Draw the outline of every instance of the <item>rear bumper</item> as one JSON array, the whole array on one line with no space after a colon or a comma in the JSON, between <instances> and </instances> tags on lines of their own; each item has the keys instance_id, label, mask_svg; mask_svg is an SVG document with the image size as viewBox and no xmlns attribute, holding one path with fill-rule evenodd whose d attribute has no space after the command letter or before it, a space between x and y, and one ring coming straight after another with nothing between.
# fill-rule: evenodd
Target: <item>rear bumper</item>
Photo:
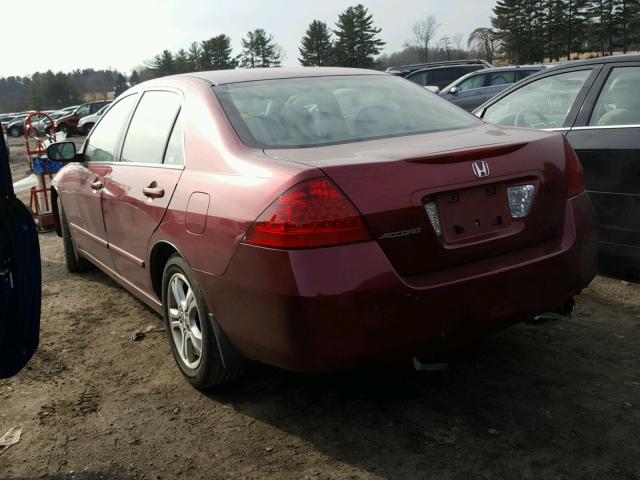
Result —
<instances>
[{"instance_id":1,"label":"rear bumper","mask_svg":"<svg viewBox=\"0 0 640 480\"><path fill-rule=\"evenodd\" d=\"M201 272L197 273L209 307L214 312L221 327L241 353L251 359L297 371L327 371L345 368L373 359L401 358L446 348L451 344L472 339L488 331L506 326L559 306L586 287L596 274L597 221L587 195L580 195L567 202L567 212L563 237L556 251L546 251L534 257L512 255L471 266L458 267L456 273L443 272L408 278L399 277L376 242L368 242L345 246L302 251L285 251L240 245L225 275L216 277Z\"/></svg>"}]
</instances>

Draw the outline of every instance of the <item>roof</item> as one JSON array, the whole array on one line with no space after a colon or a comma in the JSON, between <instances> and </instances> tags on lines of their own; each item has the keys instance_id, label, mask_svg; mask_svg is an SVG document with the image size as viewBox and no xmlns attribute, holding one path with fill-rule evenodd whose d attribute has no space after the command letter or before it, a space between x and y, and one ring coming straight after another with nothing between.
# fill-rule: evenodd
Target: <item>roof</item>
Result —
<instances>
[{"instance_id":1,"label":"roof","mask_svg":"<svg viewBox=\"0 0 640 480\"><path fill-rule=\"evenodd\" d=\"M554 69L571 68L578 66L603 64L623 62L640 62L640 55L636 54L626 54L624 55L618 55L602 57L586 60L572 61L564 62L554 67Z\"/></svg>"},{"instance_id":2,"label":"roof","mask_svg":"<svg viewBox=\"0 0 640 480\"><path fill-rule=\"evenodd\" d=\"M499 67L495 67L474 72L472 74L480 73L484 73L498 71L505 71L525 69L541 69L550 68L554 65L546 64L529 64L527 65L515 65Z\"/></svg>"},{"instance_id":3,"label":"roof","mask_svg":"<svg viewBox=\"0 0 640 480\"><path fill-rule=\"evenodd\" d=\"M297 68L265 68L222 70L215 71L199 72L177 75L173 77L188 77L201 79L215 85L262 80L308 77L333 76L366 75L386 75L386 73L373 70L349 68L331 67L299 67Z\"/></svg>"}]
</instances>

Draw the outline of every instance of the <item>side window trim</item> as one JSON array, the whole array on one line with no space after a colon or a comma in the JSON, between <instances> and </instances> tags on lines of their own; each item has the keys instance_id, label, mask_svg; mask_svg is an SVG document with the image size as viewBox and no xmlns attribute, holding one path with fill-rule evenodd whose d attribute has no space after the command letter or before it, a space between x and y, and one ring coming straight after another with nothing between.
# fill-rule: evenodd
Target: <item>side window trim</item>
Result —
<instances>
[{"instance_id":1,"label":"side window trim","mask_svg":"<svg viewBox=\"0 0 640 480\"><path fill-rule=\"evenodd\" d=\"M179 118L182 111L182 105L181 103L175 115L164 146L162 157L162 166L170 166L165 163L166 159L166 156L170 141L175 128L178 126L181 128L180 137L180 141L181 147L184 153L184 130L178 123ZM172 168L178 168L175 166L171 165ZM184 160L183 162L183 168L184 166Z\"/></svg>"},{"instance_id":2,"label":"side window trim","mask_svg":"<svg viewBox=\"0 0 640 480\"><path fill-rule=\"evenodd\" d=\"M580 111L572 127L573 128L599 128L595 126L589 126L590 120L599 97L613 69L621 67L640 67L640 62L616 62L601 66L598 77L594 81L592 87L588 93L583 103L583 107Z\"/></svg>"},{"instance_id":3,"label":"side window trim","mask_svg":"<svg viewBox=\"0 0 640 480\"><path fill-rule=\"evenodd\" d=\"M602 68L602 65L595 65L593 66L589 66L585 68L567 69L564 72L572 72L591 69L592 71L576 97L568 113L562 126L564 128L570 128L574 125L578 115L584 104L586 98Z\"/></svg>"},{"instance_id":4,"label":"side window trim","mask_svg":"<svg viewBox=\"0 0 640 480\"><path fill-rule=\"evenodd\" d=\"M119 161L120 150L122 146L123 134L125 127L128 129L128 125L132 117L133 112L136 109L141 97L140 92L134 92L129 95L123 96L110 104L100 117L85 140L82 147L83 159L83 163L88 162L84 158L84 154L86 147L101 121L105 118L107 113L117 104L123 100L132 96L138 96L137 100L135 104L124 123L118 135L118 139L115 146L113 156L113 162Z\"/></svg>"}]
</instances>

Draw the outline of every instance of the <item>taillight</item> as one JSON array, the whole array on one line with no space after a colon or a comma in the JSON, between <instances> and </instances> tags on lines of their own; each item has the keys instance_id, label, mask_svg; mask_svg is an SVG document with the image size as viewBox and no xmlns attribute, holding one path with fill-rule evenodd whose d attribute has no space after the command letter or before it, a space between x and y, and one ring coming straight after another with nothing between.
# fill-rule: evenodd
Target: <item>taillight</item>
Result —
<instances>
[{"instance_id":1,"label":"taillight","mask_svg":"<svg viewBox=\"0 0 640 480\"><path fill-rule=\"evenodd\" d=\"M329 178L314 178L295 185L272 203L250 227L244 240L248 244L273 248L296 249L320 247L358 242L371 239L371 236L360 214L353 205Z\"/></svg>"},{"instance_id":2,"label":"taillight","mask_svg":"<svg viewBox=\"0 0 640 480\"><path fill-rule=\"evenodd\" d=\"M565 138L564 143L566 170L568 177L568 182L567 197L573 197L583 192L584 192L584 180L583 169L575 151L568 141Z\"/></svg>"}]
</instances>

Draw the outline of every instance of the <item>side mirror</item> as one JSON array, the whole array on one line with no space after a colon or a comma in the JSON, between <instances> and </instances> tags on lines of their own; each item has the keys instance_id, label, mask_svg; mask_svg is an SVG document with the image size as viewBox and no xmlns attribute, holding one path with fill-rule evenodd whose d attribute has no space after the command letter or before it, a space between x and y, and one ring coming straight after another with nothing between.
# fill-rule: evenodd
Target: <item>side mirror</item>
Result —
<instances>
[{"instance_id":1,"label":"side mirror","mask_svg":"<svg viewBox=\"0 0 640 480\"><path fill-rule=\"evenodd\" d=\"M448 93L455 94L457 94L459 92L459 88L454 86L450 88Z\"/></svg>"},{"instance_id":2,"label":"side mirror","mask_svg":"<svg viewBox=\"0 0 640 480\"><path fill-rule=\"evenodd\" d=\"M49 160L59 162L72 162L77 161L76 156L76 148L74 143L69 141L62 142L53 143L47 147L47 155Z\"/></svg>"},{"instance_id":3,"label":"side mirror","mask_svg":"<svg viewBox=\"0 0 640 480\"><path fill-rule=\"evenodd\" d=\"M432 92L432 93L439 94L440 90L441 89L437 86L425 86L424 88Z\"/></svg>"}]
</instances>

